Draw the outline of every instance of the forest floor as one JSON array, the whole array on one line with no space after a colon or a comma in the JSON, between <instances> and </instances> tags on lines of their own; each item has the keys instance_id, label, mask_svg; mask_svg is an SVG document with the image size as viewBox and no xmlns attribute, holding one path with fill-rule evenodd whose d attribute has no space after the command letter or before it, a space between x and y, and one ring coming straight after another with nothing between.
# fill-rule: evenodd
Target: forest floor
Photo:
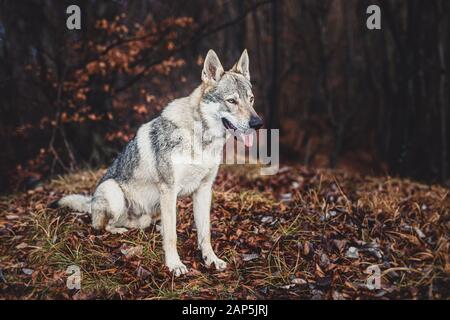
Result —
<instances>
[{"instance_id":1,"label":"forest floor","mask_svg":"<svg viewBox=\"0 0 450 320\"><path fill-rule=\"evenodd\" d=\"M150 299L373 299L401 298L450 299L450 265L449 252L450 204L449 189L388 177L367 177L340 171L293 166L283 167L275 176L259 176L257 167L226 167L221 170L214 187L212 215L212 239L217 255L228 262L228 269L222 272L206 268L196 247L196 232L193 223L191 198L178 201L178 247L181 258L191 272L178 278L173 277L164 265L160 234L155 225L144 231L134 230L118 236L92 229L88 216L72 214L66 210L47 209L47 205L62 195L74 192L89 193L104 170L86 171L57 178L26 192L2 196L0 200L0 299L90 299L99 298ZM77 265L81 271L81 290L67 288L67 267ZM376 276L379 270L381 287L371 290L367 283L377 285Z\"/></svg>"}]
</instances>

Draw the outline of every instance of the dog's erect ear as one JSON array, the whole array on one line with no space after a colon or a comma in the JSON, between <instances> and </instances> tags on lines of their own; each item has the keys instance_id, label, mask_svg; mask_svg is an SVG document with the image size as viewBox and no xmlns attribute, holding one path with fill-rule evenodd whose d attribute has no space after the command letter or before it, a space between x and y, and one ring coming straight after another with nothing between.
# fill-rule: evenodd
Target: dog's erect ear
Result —
<instances>
[{"instance_id":1,"label":"dog's erect ear","mask_svg":"<svg viewBox=\"0 0 450 320\"><path fill-rule=\"evenodd\" d=\"M217 55L213 50L209 50L205 59L202 74L202 81L206 83L214 83L220 80L220 79L224 73L224 70L220 61Z\"/></svg>"},{"instance_id":2,"label":"dog's erect ear","mask_svg":"<svg viewBox=\"0 0 450 320\"><path fill-rule=\"evenodd\" d=\"M235 64L231 70L231 71L239 73L243 75L249 80L250 80L249 65L249 58L248 54L247 49L245 49L242 54L240 58L236 64Z\"/></svg>"}]
</instances>

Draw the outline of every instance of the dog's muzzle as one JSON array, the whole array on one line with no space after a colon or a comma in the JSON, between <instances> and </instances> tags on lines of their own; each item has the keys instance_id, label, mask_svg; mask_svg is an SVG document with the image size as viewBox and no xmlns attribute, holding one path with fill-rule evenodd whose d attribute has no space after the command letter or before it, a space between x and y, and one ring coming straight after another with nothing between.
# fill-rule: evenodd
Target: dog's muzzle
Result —
<instances>
[{"instance_id":1,"label":"dog's muzzle","mask_svg":"<svg viewBox=\"0 0 450 320\"><path fill-rule=\"evenodd\" d=\"M245 146L250 147L253 145L253 134L254 132L247 133L247 134L242 132L235 127L230 121L225 118L222 118L222 122L225 128L231 131L235 137L239 137L241 139ZM260 118L261 124L262 126L262 121Z\"/></svg>"},{"instance_id":2,"label":"dog's muzzle","mask_svg":"<svg viewBox=\"0 0 450 320\"><path fill-rule=\"evenodd\" d=\"M256 130L260 129L263 125L263 120L258 116L256 116L252 115L249 122L249 127Z\"/></svg>"},{"instance_id":3,"label":"dog's muzzle","mask_svg":"<svg viewBox=\"0 0 450 320\"><path fill-rule=\"evenodd\" d=\"M237 129L230 121L225 118L222 118L222 122L225 128L231 130L237 130Z\"/></svg>"}]
</instances>

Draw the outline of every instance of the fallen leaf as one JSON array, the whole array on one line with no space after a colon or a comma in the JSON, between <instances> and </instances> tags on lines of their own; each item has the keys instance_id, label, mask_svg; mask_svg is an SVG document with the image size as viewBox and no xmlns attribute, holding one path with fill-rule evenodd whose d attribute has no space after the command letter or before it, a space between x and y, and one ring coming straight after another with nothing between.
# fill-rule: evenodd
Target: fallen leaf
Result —
<instances>
[{"instance_id":1,"label":"fallen leaf","mask_svg":"<svg viewBox=\"0 0 450 320\"><path fill-rule=\"evenodd\" d=\"M359 258L359 250L355 247L349 247L346 253L346 257L350 258L355 259Z\"/></svg>"},{"instance_id":2,"label":"fallen leaf","mask_svg":"<svg viewBox=\"0 0 450 320\"><path fill-rule=\"evenodd\" d=\"M121 253L128 258L130 258L134 256L139 256L142 254L143 248L141 245L136 246L132 247L129 247L125 245L122 245L120 249Z\"/></svg>"},{"instance_id":3,"label":"fallen leaf","mask_svg":"<svg viewBox=\"0 0 450 320\"><path fill-rule=\"evenodd\" d=\"M307 283L307 281L303 279L299 278L295 278L293 279L292 279L291 283L298 285L308 284Z\"/></svg>"},{"instance_id":4,"label":"fallen leaf","mask_svg":"<svg viewBox=\"0 0 450 320\"><path fill-rule=\"evenodd\" d=\"M33 269L23 268L22 271L24 274L29 275L33 274L34 270Z\"/></svg>"},{"instance_id":5,"label":"fallen leaf","mask_svg":"<svg viewBox=\"0 0 450 320\"><path fill-rule=\"evenodd\" d=\"M243 260L244 261L249 261L254 260L259 258L259 255L255 253L250 253L252 254L242 254Z\"/></svg>"},{"instance_id":6,"label":"fallen leaf","mask_svg":"<svg viewBox=\"0 0 450 320\"><path fill-rule=\"evenodd\" d=\"M29 246L27 245L29 244L27 244L23 242L21 243L14 248L19 249L23 249Z\"/></svg>"}]
</instances>

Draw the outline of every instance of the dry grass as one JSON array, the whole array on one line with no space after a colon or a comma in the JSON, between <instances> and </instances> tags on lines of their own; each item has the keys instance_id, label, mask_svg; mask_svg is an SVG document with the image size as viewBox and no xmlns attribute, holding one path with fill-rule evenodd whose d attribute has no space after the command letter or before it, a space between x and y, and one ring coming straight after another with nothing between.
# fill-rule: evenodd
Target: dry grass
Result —
<instances>
[{"instance_id":1,"label":"dry grass","mask_svg":"<svg viewBox=\"0 0 450 320\"><path fill-rule=\"evenodd\" d=\"M302 167L284 167L278 175L259 177L257 168L228 168L220 171L215 188L212 215L213 244L219 256L228 261L230 267L222 273L204 267L196 247L196 233L193 225L191 199L179 200L178 238L180 255L192 272L178 279L171 276L164 266L160 235L155 226L144 231L134 230L120 236L92 230L87 216L74 215L64 210L46 209L47 204L64 194L75 192L90 193L103 171L86 171L57 178L31 191L0 197L0 298L62 299L110 298L141 299L182 299L186 298L253 299L276 298L300 299L413 298L448 299L450 265L449 256L449 190L438 186L429 186L401 179L364 177L331 170L313 170ZM82 272L82 290L66 289L66 267L78 265ZM365 286L367 266L378 265L381 271L381 290L370 290ZM358 251L351 255L351 246ZM123 254L130 248L133 254Z\"/></svg>"}]
</instances>

